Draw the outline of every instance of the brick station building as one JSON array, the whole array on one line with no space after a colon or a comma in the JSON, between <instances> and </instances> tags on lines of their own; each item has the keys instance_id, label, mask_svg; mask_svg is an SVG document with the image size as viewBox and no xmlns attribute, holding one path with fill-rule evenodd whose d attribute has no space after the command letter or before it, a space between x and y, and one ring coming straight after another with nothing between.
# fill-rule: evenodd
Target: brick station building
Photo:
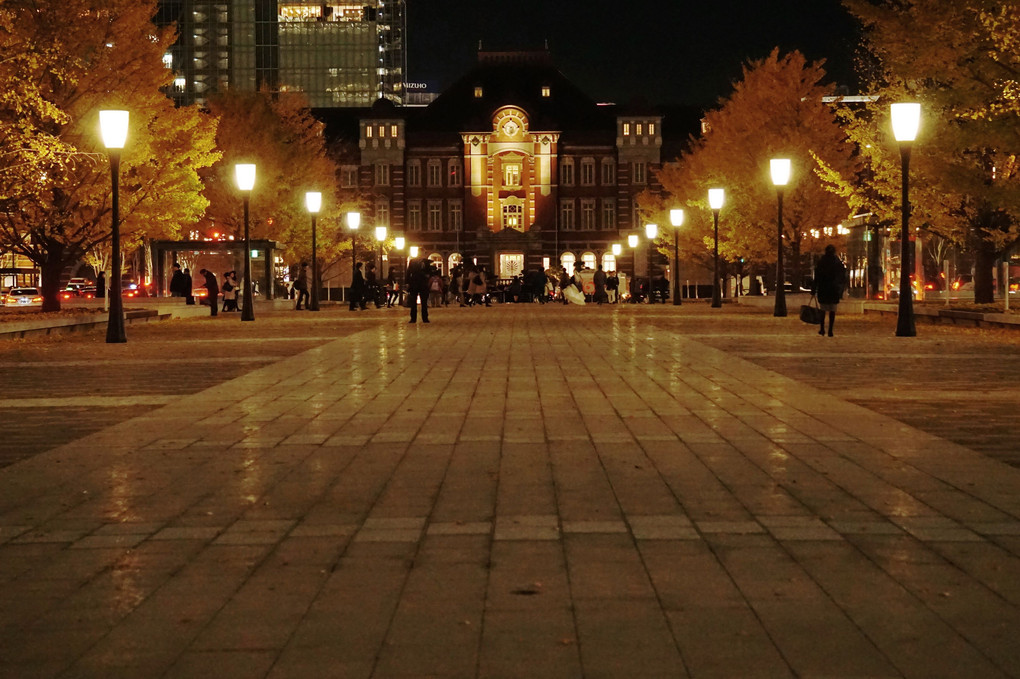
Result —
<instances>
[{"instance_id":1,"label":"brick station building","mask_svg":"<svg viewBox=\"0 0 1020 679\"><path fill-rule=\"evenodd\" d=\"M474 261L504 279L528 269L564 265L570 271L577 261L616 269L612 243L624 245L620 270L645 275L649 259L646 244L634 259L626 247L627 235L644 231L636 200L643 191L660 191L656 176L663 160L663 115L645 107L621 107L596 103L560 74L546 51L532 52L480 52L477 66L424 108L399 108L382 99L370 109L355 112L317 111L333 144L342 146L341 189L362 200L362 229L384 225L447 272L460 261ZM673 134L687 138L691 119Z\"/></svg>"}]
</instances>

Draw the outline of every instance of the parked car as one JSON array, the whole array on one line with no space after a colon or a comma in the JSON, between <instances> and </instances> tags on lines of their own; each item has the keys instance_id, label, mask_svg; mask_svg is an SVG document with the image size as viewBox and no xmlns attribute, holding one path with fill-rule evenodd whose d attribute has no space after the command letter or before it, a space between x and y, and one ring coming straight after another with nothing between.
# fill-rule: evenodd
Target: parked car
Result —
<instances>
[{"instance_id":1,"label":"parked car","mask_svg":"<svg viewBox=\"0 0 1020 679\"><path fill-rule=\"evenodd\" d=\"M3 299L3 303L5 307L13 307L20 308L41 306L43 299L38 288L32 287L13 287L8 290Z\"/></svg>"}]
</instances>

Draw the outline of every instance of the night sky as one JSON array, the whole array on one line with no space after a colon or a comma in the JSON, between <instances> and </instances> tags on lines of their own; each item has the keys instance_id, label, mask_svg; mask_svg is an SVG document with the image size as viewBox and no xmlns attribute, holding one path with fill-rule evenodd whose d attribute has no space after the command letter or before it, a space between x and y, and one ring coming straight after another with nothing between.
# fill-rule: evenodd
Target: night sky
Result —
<instances>
[{"instance_id":1,"label":"night sky","mask_svg":"<svg viewBox=\"0 0 1020 679\"><path fill-rule=\"evenodd\" d=\"M431 91L438 92L474 66L479 39L487 50L541 48L547 42L559 69L596 100L623 103L639 97L656 104L710 105L727 93L745 61L765 57L775 45L786 51L798 49L810 59L824 59L832 80L855 91L852 62L858 40L856 23L836 0L648 0L503 0L408 0L408 81L429 83Z\"/></svg>"}]
</instances>

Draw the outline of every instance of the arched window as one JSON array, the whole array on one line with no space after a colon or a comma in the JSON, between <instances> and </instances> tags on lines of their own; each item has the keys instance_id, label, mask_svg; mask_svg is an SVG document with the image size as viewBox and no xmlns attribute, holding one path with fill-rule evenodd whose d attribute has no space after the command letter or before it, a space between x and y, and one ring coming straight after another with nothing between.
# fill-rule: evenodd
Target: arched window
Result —
<instances>
[{"instance_id":1,"label":"arched window","mask_svg":"<svg viewBox=\"0 0 1020 679\"><path fill-rule=\"evenodd\" d=\"M561 255L560 262L561 266L565 268L569 276L573 274L576 258L574 254L570 252L566 252Z\"/></svg>"},{"instance_id":2,"label":"arched window","mask_svg":"<svg viewBox=\"0 0 1020 679\"><path fill-rule=\"evenodd\" d=\"M430 264L434 265L439 270L440 274L444 274L443 263L444 265L444 260L443 256L439 253L431 253L428 258Z\"/></svg>"},{"instance_id":3,"label":"arched window","mask_svg":"<svg viewBox=\"0 0 1020 679\"><path fill-rule=\"evenodd\" d=\"M453 268L463 263L463 256L459 253L452 253L448 259L448 270L452 272Z\"/></svg>"},{"instance_id":4,"label":"arched window","mask_svg":"<svg viewBox=\"0 0 1020 679\"><path fill-rule=\"evenodd\" d=\"M615 271L617 267L616 258L611 252L606 252L602 257L602 264L604 271Z\"/></svg>"},{"instance_id":5,"label":"arched window","mask_svg":"<svg viewBox=\"0 0 1020 679\"><path fill-rule=\"evenodd\" d=\"M581 259L585 267L589 269L595 269L596 265L596 256L594 252L589 251L583 253Z\"/></svg>"}]
</instances>

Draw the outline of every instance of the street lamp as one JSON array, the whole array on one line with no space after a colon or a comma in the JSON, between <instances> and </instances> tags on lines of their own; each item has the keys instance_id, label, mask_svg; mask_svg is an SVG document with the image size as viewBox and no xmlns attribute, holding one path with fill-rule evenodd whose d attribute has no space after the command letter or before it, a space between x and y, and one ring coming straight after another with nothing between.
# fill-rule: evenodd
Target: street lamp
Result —
<instances>
[{"instance_id":1,"label":"street lamp","mask_svg":"<svg viewBox=\"0 0 1020 679\"><path fill-rule=\"evenodd\" d=\"M787 317L787 308L785 294L785 273L783 253L783 204L784 188L788 184L791 173L791 160L784 158L770 159L770 169L772 181L777 191L778 208L777 227L777 261L776 278L777 284L774 306L774 317Z\"/></svg>"},{"instance_id":2,"label":"street lamp","mask_svg":"<svg viewBox=\"0 0 1020 679\"><path fill-rule=\"evenodd\" d=\"M313 311L319 311L319 280L317 266L317 248L316 215L320 211L322 202L322 196L321 192L314 192L310 191L305 194L306 207L311 216L312 238L312 255L311 259L312 269L312 288L310 298L308 301L307 308Z\"/></svg>"},{"instance_id":3,"label":"street lamp","mask_svg":"<svg viewBox=\"0 0 1020 679\"><path fill-rule=\"evenodd\" d=\"M632 255L632 272L629 286L631 291L633 291L636 277L636 249L639 243L639 236L636 234L628 234L628 245L631 249ZM631 303L636 303L634 297L633 293L631 293L630 300Z\"/></svg>"},{"instance_id":4,"label":"street lamp","mask_svg":"<svg viewBox=\"0 0 1020 679\"><path fill-rule=\"evenodd\" d=\"M125 324L122 299L122 262L120 245L119 212L119 171L121 150L125 147L129 118L129 112L125 110L101 110L99 114L101 133L104 146L108 149L111 169L112 187L112 218L111 237L112 259L112 279L110 289L110 303L106 343L126 343Z\"/></svg>"},{"instance_id":5,"label":"street lamp","mask_svg":"<svg viewBox=\"0 0 1020 679\"><path fill-rule=\"evenodd\" d=\"M718 246L719 240L718 235L719 213L724 203L725 196L724 189L720 188L709 189L709 203L714 215L714 269L713 292L711 307L720 309L722 305L719 273L719 253Z\"/></svg>"},{"instance_id":6,"label":"street lamp","mask_svg":"<svg viewBox=\"0 0 1020 679\"><path fill-rule=\"evenodd\" d=\"M377 226L375 229L375 238L378 242L379 254L379 263L378 280L383 279L383 244L387 236L387 226Z\"/></svg>"},{"instance_id":7,"label":"street lamp","mask_svg":"<svg viewBox=\"0 0 1020 679\"><path fill-rule=\"evenodd\" d=\"M671 224L675 227L674 232L673 290L673 305L682 305L681 294L681 290L679 282L679 250L678 246L679 236L679 228L683 225L684 219L684 209L670 209L670 218Z\"/></svg>"},{"instance_id":8,"label":"street lamp","mask_svg":"<svg viewBox=\"0 0 1020 679\"><path fill-rule=\"evenodd\" d=\"M243 264L244 285L241 319L243 321L254 321L253 298L251 276L251 256L249 218L249 201L251 192L254 186L256 174L256 165L247 163L235 164L235 175L237 187L242 193L243 201L245 250ZM210 299L211 304L217 304L217 299Z\"/></svg>"},{"instance_id":9,"label":"street lamp","mask_svg":"<svg viewBox=\"0 0 1020 679\"><path fill-rule=\"evenodd\" d=\"M921 108L919 103L895 103L890 106L894 137L899 143L901 159L902 192L901 203L901 266L899 300L896 336L913 337L916 333L909 265L910 259L909 220L910 207L909 200L909 165L912 142L916 139L919 126Z\"/></svg>"}]
</instances>

